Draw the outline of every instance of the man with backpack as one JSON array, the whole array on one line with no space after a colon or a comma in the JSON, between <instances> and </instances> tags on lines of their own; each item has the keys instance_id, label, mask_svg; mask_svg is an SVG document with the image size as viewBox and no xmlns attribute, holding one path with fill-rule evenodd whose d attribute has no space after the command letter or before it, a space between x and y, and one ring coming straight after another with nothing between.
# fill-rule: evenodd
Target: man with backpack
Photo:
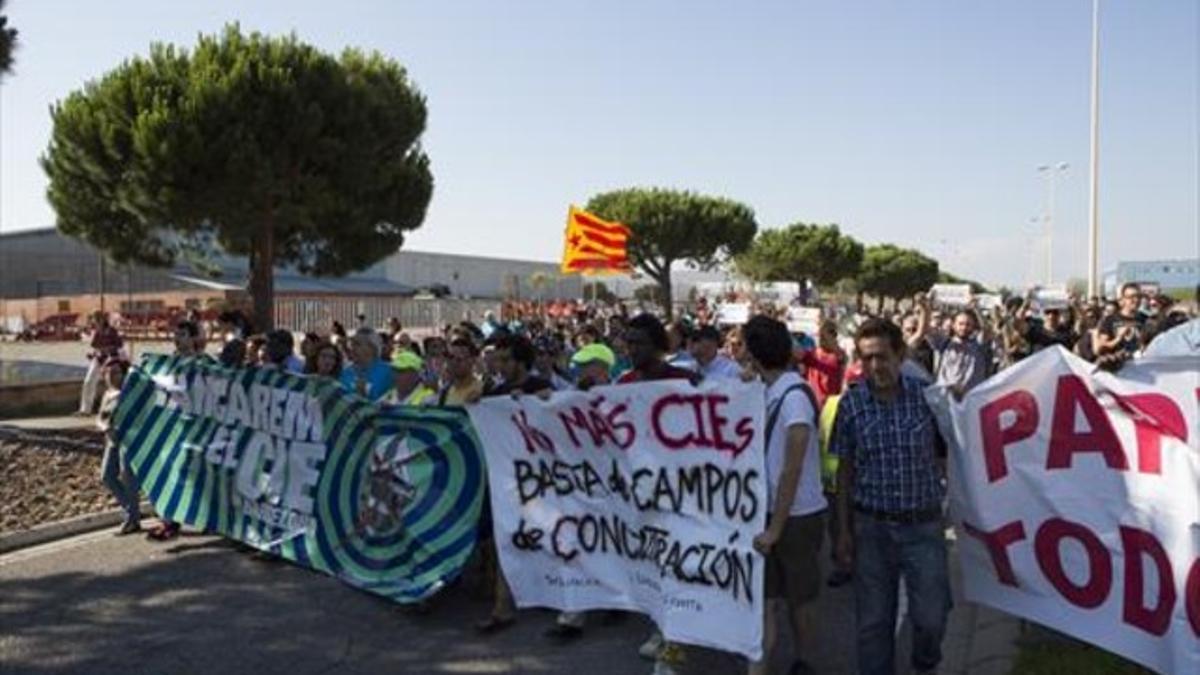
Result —
<instances>
[{"instance_id":1,"label":"man with backpack","mask_svg":"<svg viewBox=\"0 0 1200 675\"><path fill-rule=\"evenodd\" d=\"M753 366L767 386L765 444L768 492L767 529L754 539L754 547L767 558L766 573L764 636L764 657L760 662L751 664L750 673L766 673L770 655L778 635L775 605L785 603L792 625L794 645L802 645L807 622L807 608L816 598L820 587L818 555L824 535L823 519L828 505L821 489L818 438L818 408L811 388L792 367L792 340L785 323L763 316L755 316L744 326L743 335ZM811 668L801 660L791 666L790 673L811 673Z\"/></svg>"}]
</instances>

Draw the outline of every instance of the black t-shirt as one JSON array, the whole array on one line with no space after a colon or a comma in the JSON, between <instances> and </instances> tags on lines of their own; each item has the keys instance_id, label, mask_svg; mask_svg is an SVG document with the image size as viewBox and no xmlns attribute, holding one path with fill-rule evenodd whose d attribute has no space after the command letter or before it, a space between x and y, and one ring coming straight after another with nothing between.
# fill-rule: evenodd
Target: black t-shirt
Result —
<instances>
[{"instance_id":1,"label":"black t-shirt","mask_svg":"<svg viewBox=\"0 0 1200 675\"><path fill-rule=\"evenodd\" d=\"M552 390L553 386L550 382L538 376L530 375L518 384L515 384L506 382L492 388L483 395L488 396L496 396L509 395L514 393L531 394L535 394L547 390Z\"/></svg>"},{"instance_id":2,"label":"black t-shirt","mask_svg":"<svg viewBox=\"0 0 1200 675\"><path fill-rule=\"evenodd\" d=\"M1054 331L1047 330L1044 325L1040 323L1030 322L1024 336L1035 352L1052 345L1060 345L1069 350L1073 349L1078 338L1072 329L1064 324L1060 324Z\"/></svg>"},{"instance_id":3,"label":"black t-shirt","mask_svg":"<svg viewBox=\"0 0 1200 675\"><path fill-rule=\"evenodd\" d=\"M1127 327L1131 329L1130 336L1118 344L1116 351L1122 351L1132 354L1140 348L1141 340L1146 324L1146 316L1138 312L1132 317L1127 317L1117 313L1102 320L1099 327L1099 333L1108 339L1115 337Z\"/></svg>"}]
</instances>

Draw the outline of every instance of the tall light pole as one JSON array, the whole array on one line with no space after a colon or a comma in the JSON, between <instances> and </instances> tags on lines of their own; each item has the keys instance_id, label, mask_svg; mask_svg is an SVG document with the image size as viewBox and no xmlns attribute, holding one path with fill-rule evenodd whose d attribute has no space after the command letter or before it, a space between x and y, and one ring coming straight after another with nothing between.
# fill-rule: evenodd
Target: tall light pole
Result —
<instances>
[{"instance_id":1,"label":"tall light pole","mask_svg":"<svg viewBox=\"0 0 1200 675\"><path fill-rule=\"evenodd\" d=\"M1053 224L1055 216L1055 196L1056 176L1069 168L1069 163L1061 162L1055 165L1042 165L1036 169L1047 178L1048 190L1047 210L1044 215L1045 232L1047 249L1046 274L1046 285L1054 284L1053 277Z\"/></svg>"},{"instance_id":2,"label":"tall light pole","mask_svg":"<svg viewBox=\"0 0 1200 675\"><path fill-rule=\"evenodd\" d=\"M1099 0L1093 0L1092 22L1091 83L1090 116L1091 127L1089 175L1089 239L1088 272L1088 297L1099 297L1098 244L1098 169L1099 153L1098 138L1099 116Z\"/></svg>"}]
</instances>

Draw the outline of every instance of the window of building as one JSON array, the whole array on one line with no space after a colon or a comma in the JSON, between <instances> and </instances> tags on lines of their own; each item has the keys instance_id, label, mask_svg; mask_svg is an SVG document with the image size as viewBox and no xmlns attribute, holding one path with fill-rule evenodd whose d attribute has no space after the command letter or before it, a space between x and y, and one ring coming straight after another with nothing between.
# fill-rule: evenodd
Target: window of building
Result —
<instances>
[{"instance_id":1,"label":"window of building","mask_svg":"<svg viewBox=\"0 0 1200 675\"><path fill-rule=\"evenodd\" d=\"M58 304L58 313L70 313L70 300L59 300L57 304Z\"/></svg>"},{"instance_id":2,"label":"window of building","mask_svg":"<svg viewBox=\"0 0 1200 675\"><path fill-rule=\"evenodd\" d=\"M187 298L184 302L184 307L189 310L201 308L201 301L196 298Z\"/></svg>"}]
</instances>

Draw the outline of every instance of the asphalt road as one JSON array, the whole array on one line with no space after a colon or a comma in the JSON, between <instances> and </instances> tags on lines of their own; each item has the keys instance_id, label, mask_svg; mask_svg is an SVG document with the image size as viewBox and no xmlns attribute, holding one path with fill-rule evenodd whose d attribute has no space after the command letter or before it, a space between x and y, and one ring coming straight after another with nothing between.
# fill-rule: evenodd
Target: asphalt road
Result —
<instances>
[{"instance_id":1,"label":"asphalt road","mask_svg":"<svg viewBox=\"0 0 1200 675\"><path fill-rule=\"evenodd\" d=\"M293 675L339 675L389 673L569 673L573 675L615 675L651 672L652 664L639 658L635 651L652 626L640 615L606 626L594 621L583 638L566 646L554 645L541 633L553 623L552 611L525 610L514 628L492 637L479 637L471 627L490 607L476 590L464 584L444 592L428 614L416 614L320 574L284 563L263 563L233 549L227 539L188 535L168 544L151 543L140 537L117 538L108 530L0 557L0 672L6 675L64 673L95 675L139 673L173 675L243 673ZM849 586L838 589L823 587L804 657L821 673L848 673L853 669L853 591ZM687 672L745 672L740 665L698 653Z\"/></svg>"}]
</instances>

